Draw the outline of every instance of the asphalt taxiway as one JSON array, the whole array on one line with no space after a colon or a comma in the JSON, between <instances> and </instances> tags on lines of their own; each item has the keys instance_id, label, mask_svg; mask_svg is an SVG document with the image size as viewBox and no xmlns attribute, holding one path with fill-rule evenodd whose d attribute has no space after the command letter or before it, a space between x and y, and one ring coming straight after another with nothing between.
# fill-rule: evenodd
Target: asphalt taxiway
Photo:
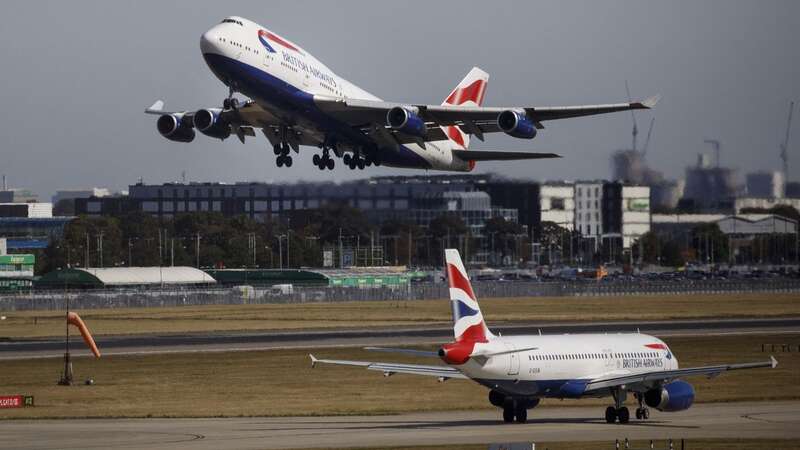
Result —
<instances>
[{"instance_id":1,"label":"asphalt taxiway","mask_svg":"<svg viewBox=\"0 0 800 450\"><path fill-rule=\"evenodd\" d=\"M531 410L528 424L502 424L497 411L416 413L388 416L376 416L168 419L31 420L0 421L0 434L4 443L19 449L75 449L124 448L180 450L304 448L323 447L329 448L369 446L378 447L506 442L607 441L612 444L615 439L696 439L705 438L800 439L800 401L777 402L698 404L686 411L678 413L660 413L654 410L649 421L633 421L626 425L604 423L602 407L548 407Z\"/></svg>"},{"instance_id":2,"label":"asphalt taxiway","mask_svg":"<svg viewBox=\"0 0 800 450\"><path fill-rule=\"evenodd\" d=\"M430 325L415 327L396 327L379 329L282 331L238 333L204 333L159 335L101 336L96 339L100 350L107 355L253 350L381 345L413 345L441 343L452 339L452 327L448 325ZM662 337L757 333L800 333L800 317L784 318L720 319L677 320L636 322L538 323L519 323L490 326L494 332L505 335L582 333L601 332L640 332ZM0 340L0 360L49 357L63 357L64 339L49 339ZM79 344L72 350L75 355L88 355L89 351Z\"/></svg>"}]
</instances>

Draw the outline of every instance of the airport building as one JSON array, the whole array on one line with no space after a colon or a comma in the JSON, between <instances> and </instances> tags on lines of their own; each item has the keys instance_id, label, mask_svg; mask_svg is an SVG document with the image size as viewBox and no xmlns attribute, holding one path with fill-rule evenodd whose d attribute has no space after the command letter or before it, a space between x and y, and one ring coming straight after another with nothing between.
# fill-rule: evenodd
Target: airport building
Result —
<instances>
[{"instance_id":1,"label":"airport building","mask_svg":"<svg viewBox=\"0 0 800 450\"><path fill-rule=\"evenodd\" d=\"M62 235L65 225L75 218L71 217L52 217L52 203L1 203L0 208L0 237L7 238L7 248L11 250L33 250L46 248L51 239Z\"/></svg>"}]
</instances>

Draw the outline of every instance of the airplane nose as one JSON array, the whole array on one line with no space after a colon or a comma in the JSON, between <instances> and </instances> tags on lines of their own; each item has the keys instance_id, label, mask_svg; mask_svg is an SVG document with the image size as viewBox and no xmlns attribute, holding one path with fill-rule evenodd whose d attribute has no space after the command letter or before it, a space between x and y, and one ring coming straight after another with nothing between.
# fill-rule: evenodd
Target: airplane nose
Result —
<instances>
[{"instance_id":1,"label":"airplane nose","mask_svg":"<svg viewBox=\"0 0 800 450\"><path fill-rule=\"evenodd\" d=\"M202 34L200 42L201 50L203 53L216 52L219 47L219 34L213 29L212 29Z\"/></svg>"}]
</instances>

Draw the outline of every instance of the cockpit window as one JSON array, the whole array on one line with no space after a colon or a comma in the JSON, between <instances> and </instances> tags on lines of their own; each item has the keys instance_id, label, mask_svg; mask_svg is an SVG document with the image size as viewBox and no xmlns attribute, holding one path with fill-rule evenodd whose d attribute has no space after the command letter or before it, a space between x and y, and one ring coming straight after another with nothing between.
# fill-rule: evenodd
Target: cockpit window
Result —
<instances>
[{"instance_id":1,"label":"cockpit window","mask_svg":"<svg viewBox=\"0 0 800 450\"><path fill-rule=\"evenodd\" d=\"M240 21L232 19L225 19L220 23L231 23L236 24L240 26L243 26L243 23Z\"/></svg>"}]
</instances>

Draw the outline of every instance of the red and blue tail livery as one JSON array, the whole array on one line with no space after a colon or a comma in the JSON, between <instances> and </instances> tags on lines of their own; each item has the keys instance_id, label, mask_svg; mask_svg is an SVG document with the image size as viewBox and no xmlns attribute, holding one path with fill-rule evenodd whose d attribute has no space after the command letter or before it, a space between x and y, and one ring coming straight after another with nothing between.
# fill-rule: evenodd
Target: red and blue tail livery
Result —
<instances>
[{"instance_id":1,"label":"red and blue tail livery","mask_svg":"<svg viewBox=\"0 0 800 450\"><path fill-rule=\"evenodd\" d=\"M450 296L453 318L454 334L456 342L487 342L487 338L491 337L491 334L486 326L478 303L467 274L457 250L447 248L445 252Z\"/></svg>"}]
</instances>

